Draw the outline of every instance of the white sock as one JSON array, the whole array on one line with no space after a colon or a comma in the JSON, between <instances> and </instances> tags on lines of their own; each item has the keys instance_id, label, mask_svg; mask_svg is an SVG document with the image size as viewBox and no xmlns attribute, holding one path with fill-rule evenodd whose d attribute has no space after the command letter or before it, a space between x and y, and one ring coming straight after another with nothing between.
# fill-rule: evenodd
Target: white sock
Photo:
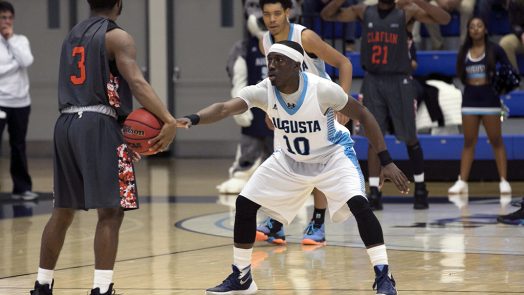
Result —
<instances>
[{"instance_id":1,"label":"white sock","mask_svg":"<svg viewBox=\"0 0 524 295\"><path fill-rule=\"evenodd\" d=\"M113 271L114 270L99 270L95 269L94 274L94 280L93 289L98 288L100 289L100 294L106 293L109 289L110 284L112 283Z\"/></svg>"},{"instance_id":2,"label":"white sock","mask_svg":"<svg viewBox=\"0 0 524 295\"><path fill-rule=\"evenodd\" d=\"M245 249L234 247L234 259L233 264L239 268L239 270L242 270L249 266L250 267L253 248L247 249Z\"/></svg>"},{"instance_id":3,"label":"white sock","mask_svg":"<svg viewBox=\"0 0 524 295\"><path fill-rule=\"evenodd\" d=\"M380 182L380 178L378 177L369 177L369 186L372 187L372 186L375 187L379 187Z\"/></svg>"},{"instance_id":4,"label":"white sock","mask_svg":"<svg viewBox=\"0 0 524 295\"><path fill-rule=\"evenodd\" d=\"M367 252L370 258L370 260L373 266L382 265L388 265L388 259L387 255L386 246L384 245L379 245L381 246L377 246L367 249Z\"/></svg>"},{"instance_id":5,"label":"white sock","mask_svg":"<svg viewBox=\"0 0 524 295\"><path fill-rule=\"evenodd\" d=\"M49 284L50 288L51 287L54 275L54 270L50 270L41 268L38 268L37 279L38 283L41 285Z\"/></svg>"},{"instance_id":6,"label":"white sock","mask_svg":"<svg viewBox=\"0 0 524 295\"><path fill-rule=\"evenodd\" d=\"M414 175L414 181L420 183L420 182L424 182L424 173L422 173L420 174Z\"/></svg>"}]
</instances>

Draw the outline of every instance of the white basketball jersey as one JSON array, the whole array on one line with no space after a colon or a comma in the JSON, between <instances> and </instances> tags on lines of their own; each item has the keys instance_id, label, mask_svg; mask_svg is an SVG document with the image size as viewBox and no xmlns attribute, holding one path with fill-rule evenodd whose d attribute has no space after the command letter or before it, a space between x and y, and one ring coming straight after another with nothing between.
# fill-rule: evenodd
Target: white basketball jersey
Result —
<instances>
[{"instance_id":1,"label":"white basketball jersey","mask_svg":"<svg viewBox=\"0 0 524 295\"><path fill-rule=\"evenodd\" d=\"M336 122L333 109L329 109L325 115L322 112L317 95L317 85L321 78L313 74L301 72L301 77L303 84L302 92L295 106L288 106L275 86L272 86L269 79L265 80L268 85L268 106L266 112L271 119L275 127L274 134L274 142L276 147L278 147L290 157L298 162L322 163L338 149L343 149L345 154L351 158L356 158L353 148L353 141L350 136L348 129Z\"/></svg>"},{"instance_id":2,"label":"white basketball jersey","mask_svg":"<svg viewBox=\"0 0 524 295\"><path fill-rule=\"evenodd\" d=\"M314 58L310 57L306 52L304 55L304 61L302 65L302 69L303 71L312 73L323 78L331 80L325 69L325 65L324 61L318 58ZM298 24L290 23L290 28L287 40L297 42L302 46L302 41L301 36L303 30L308 29L303 26ZM264 34L263 40L263 46L266 57L269 49L274 42L274 40L269 31Z\"/></svg>"}]
</instances>

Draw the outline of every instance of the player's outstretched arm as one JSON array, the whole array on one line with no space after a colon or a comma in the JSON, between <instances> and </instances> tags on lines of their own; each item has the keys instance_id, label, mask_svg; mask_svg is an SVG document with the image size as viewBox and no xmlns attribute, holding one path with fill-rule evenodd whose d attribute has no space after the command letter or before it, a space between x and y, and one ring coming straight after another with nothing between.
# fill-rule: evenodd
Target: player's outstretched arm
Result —
<instances>
[{"instance_id":1,"label":"player's outstretched arm","mask_svg":"<svg viewBox=\"0 0 524 295\"><path fill-rule=\"evenodd\" d=\"M106 34L106 46L110 58L114 58L116 62L118 70L124 78L129 84L132 92L141 105L158 117L164 124L158 136L151 140L152 145L150 150L157 151L164 151L173 140L176 134L176 120L169 112L148 82L144 78L136 62L136 48L133 38L125 31L118 29L114 29Z\"/></svg>"},{"instance_id":2,"label":"player's outstretched arm","mask_svg":"<svg viewBox=\"0 0 524 295\"><path fill-rule=\"evenodd\" d=\"M350 97L345 107L340 111L355 120L359 120L366 130L366 136L375 151L378 151L378 155L381 163L383 179L389 179L394 183L401 193L407 194L409 191L409 181L402 171L394 164L388 151L384 140L383 135L377 122L373 115L360 102Z\"/></svg>"},{"instance_id":3,"label":"player's outstretched arm","mask_svg":"<svg viewBox=\"0 0 524 295\"><path fill-rule=\"evenodd\" d=\"M237 115L243 113L248 110L248 105L242 98L236 97L225 102L215 103L201 110L194 114L188 115L183 118L177 119L177 127L182 128L188 128L193 125L202 124L210 124L218 121L230 116Z\"/></svg>"},{"instance_id":4,"label":"player's outstretched arm","mask_svg":"<svg viewBox=\"0 0 524 295\"><path fill-rule=\"evenodd\" d=\"M349 22L363 19L363 12L366 6L362 4L353 5L342 9L342 5L347 1L345 0L332 0L323 8L320 14L322 19L329 21L334 21Z\"/></svg>"}]
</instances>

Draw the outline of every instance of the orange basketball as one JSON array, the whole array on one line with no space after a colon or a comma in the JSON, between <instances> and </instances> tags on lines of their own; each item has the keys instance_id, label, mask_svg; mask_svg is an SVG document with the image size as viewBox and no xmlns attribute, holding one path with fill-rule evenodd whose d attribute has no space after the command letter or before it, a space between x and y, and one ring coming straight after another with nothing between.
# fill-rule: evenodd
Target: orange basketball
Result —
<instances>
[{"instance_id":1,"label":"orange basketball","mask_svg":"<svg viewBox=\"0 0 524 295\"><path fill-rule=\"evenodd\" d=\"M150 155L154 153L149 151L150 145L148 141L154 138L159 134L163 124L163 122L150 112L143 108L135 110L129 114L125 121L122 129L125 142L127 143L130 148L142 155Z\"/></svg>"}]
</instances>

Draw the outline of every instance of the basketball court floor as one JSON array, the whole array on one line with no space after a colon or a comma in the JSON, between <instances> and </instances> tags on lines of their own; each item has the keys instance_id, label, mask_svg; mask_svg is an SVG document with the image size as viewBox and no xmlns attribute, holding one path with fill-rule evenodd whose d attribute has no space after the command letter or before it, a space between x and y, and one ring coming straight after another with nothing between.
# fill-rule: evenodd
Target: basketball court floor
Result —
<instances>
[{"instance_id":1,"label":"basketball court floor","mask_svg":"<svg viewBox=\"0 0 524 295\"><path fill-rule=\"evenodd\" d=\"M114 280L117 294L203 294L205 289L221 282L231 272L233 212L234 196L218 196L215 186L226 179L230 159L187 159L165 160L155 159L137 164L139 192L142 197L140 210L128 211L122 227ZM511 197L498 197L498 183L470 183L470 197L447 198L446 191L451 183L429 183L431 205L428 211L413 211L410 197L400 197L391 184L386 184L385 195L392 196L387 199L383 211L376 213L382 224L388 249L389 260L400 294L524 294L524 227L496 224L495 215L517 210L510 205ZM342 224L327 223L327 247L307 247L300 245L301 235L312 210L311 201L286 230L288 246L276 246L260 242L255 245L252 264L259 294L289 295L294 294L376 294L372 289L374 275L367 254L359 237L355 221L351 219ZM30 159L30 167L34 183L34 190L41 193L41 198L36 202L13 201L8 198L11 185L7 160L3 159L0 164L0 294L28 294L35 280L39 254L40 237L52 207L52 163L50 159ZM92 285L93 267L93 237L96 220L96 211L79 212L68 234L55 274L55 294L87 294ZM513 182L514 200L519 200L524 192L524 183Z\"/></svg>"}]
</instances>

